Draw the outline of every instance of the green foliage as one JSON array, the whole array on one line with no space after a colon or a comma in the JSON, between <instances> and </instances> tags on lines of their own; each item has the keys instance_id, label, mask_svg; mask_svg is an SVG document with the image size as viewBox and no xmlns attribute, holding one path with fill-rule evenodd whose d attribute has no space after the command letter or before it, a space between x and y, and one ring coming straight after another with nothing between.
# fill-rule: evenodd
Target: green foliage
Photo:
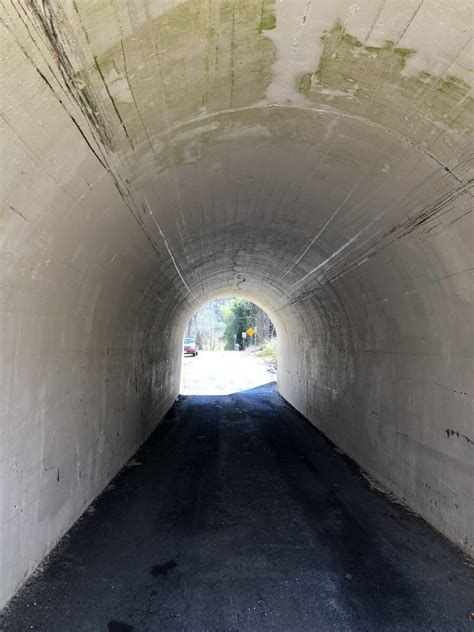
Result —
<instances>
[{"instance_id":1,"label":"green foliage","mask_svg":"<svg viewBox=\"0 0 474 632\"><path fill-rule=\"evenodd\" d=\"M186 329L186 335L196 338L201 349L208 350L215 350L219 349L234 350L234 345L238 344L241 350L250 344L254 345L254 339L248 338L244 340L241 334L251 326L257 330L258 341L260 345L265 339L275 335L275 330L273 324L265 312L253 303L239 297L215 299L196 312L190 320Z\"/></svg>"},{"instance_id":2,"label":"green foliage","mask_svg":"<svg viewBox=\"0 0 474 632\"><path fill-rule=\"evenodd\" d=\"M277 343L276 338L271 338L273 339L264 340L261 345L258 354L260 356L270 363L276 367L277 363Z\"/></svg>"},{"instance_id":3,"label":"green foliage","mask_svg":"<svg viewBox=\"0 0 474 632\"><path fill-rule=\"evenodd\" d=\"M224 335L224 344L226 350L233 350L236 343L242 349L244 345L244 341L242 337L242 332L255 323L255 310L258 309L254 304L240 298L234 298L223 308L223 312L225 324Z\"/></svg>"},{"instance_id":4,"label":"green foliage","mask_svg":"<svg viewBox=\"0 0 474 632\"><path fill-rule=\"evenodd\" d=\"M222 348L222 338L225 325L222 310L225 305L229 302L229 299L217 299L204 306L197 312L193 315L188 324L186 331L187 336L195 337L201 349L206 350L216 350Z\"/></svg>"}]
</instances>

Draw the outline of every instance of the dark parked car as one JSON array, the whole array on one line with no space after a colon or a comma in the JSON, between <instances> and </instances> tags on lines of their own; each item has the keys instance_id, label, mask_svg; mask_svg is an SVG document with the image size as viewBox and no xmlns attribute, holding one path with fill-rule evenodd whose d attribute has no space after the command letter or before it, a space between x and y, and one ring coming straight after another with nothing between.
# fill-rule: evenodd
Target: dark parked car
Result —
<instances>
[{"instance_id":1,"label":"dark parked car","mask_svg":"<svg viewBox=\"0 0 474 632\"><path fill-rule=\"evenodd\" d=\"M183 342L184 351L184 355L192 355L193 357L198 355L198 345L195 338L187 337L189 338L184 338L184 344Z\"/></svg>"}]
</instances>

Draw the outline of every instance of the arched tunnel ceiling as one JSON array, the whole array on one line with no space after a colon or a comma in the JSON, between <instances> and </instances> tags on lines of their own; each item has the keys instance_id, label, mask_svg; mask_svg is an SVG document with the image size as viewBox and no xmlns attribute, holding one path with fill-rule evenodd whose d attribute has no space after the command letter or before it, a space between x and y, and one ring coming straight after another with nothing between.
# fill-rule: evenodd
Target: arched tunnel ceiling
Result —
<instances>
[{"instance_id":1,"label":"arched tunnel ceiling","mask_svg":"<svg viewBox=\"0 0 474 632\"><path fill-rule=\"evenodd\" d=\"M284 396L352 456L467 552L472 551L472 340L472 133L473 123L471 6L463 0L282 1L6 0L3 4L1 122L5 147L0 241L3 291L3 356L10 369L5 378L5 479L13 491L6 503L8 555L14 556L33 528L17 507L26 507L48 525L5 581L9 595L141 441L175 396L179 378L179 340L185 318L212 296L241 293L265 307L283 331L279 388ZM70 485L58 494L46 472L58 449ZM45 440L62 423L67 439ZM15 433L30 424L33 429L20 445ZM21 481L29 481L32 491L24 495ZM90 460L98 445L100 459Z\"/></svg>"},{"instance_id":2,"label":"arched tunnel ceiling","mask_svg":"<svg viewBox=\"0 0 474 632\"><path fill-rule=\"evenodd\" d=\"M448 7L438 2L370 3L328 2L317 8L308 3L251 2L166 2L20 3L7 6L6 26L19 46L9 58L13 73L23 55L36 88L36 116L43 118L45 110L68 127L68 133L52 136L43 121L41 132L33 118L26 122L28 136L57 160L49 166L61 181L70 178L77 157L84 173L62 191L85 205L107 206L116 194L141 228L153 254L157 297L171 291L193 301L208 291L254 283L279 307L342 275L418 227L423 231L462 215L468 209L468 136L472 130L472 98L469 92L470 31L468 2ZM114 198L114 222L127 222L121 215ZM105 178L115 191L99 191ZM19 76L26 97L31 83ZM456 216L446 212L456 196ZM25 208L22 200L12 199L11 207ZM141 276L149 288L153 273ZM108 220L97 219L107 233ZM76 153L86 151L87 163Z\"/></svg>"}]
</instances>

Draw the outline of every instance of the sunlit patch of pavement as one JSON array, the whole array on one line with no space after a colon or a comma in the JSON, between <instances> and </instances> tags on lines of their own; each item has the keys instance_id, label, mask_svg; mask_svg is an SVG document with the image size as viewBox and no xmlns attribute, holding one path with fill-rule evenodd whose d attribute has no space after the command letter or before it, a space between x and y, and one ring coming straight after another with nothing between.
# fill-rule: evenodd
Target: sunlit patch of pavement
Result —
<instances>
[{"instance_id":1,"label":"sunlit patch of pavement","mask_svg":"<svg viewBox=\"0 0 474 632\"><path fill-rule=\"evenodd\" d=\"M253 353L248 352L220 351L200 351L196 357L184 357L183 362L180 393L184 395L225 395L239 392L267 384L276 380L276 374L270 371L264 361Z\"/></svg>"}]
</instances>

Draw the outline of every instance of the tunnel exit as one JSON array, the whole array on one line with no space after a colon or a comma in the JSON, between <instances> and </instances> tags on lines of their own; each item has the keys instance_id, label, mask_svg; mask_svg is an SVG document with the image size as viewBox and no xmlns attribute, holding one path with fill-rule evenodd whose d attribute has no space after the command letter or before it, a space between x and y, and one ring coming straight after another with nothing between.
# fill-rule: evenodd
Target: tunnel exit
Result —
<instances>
[{"instance_id":1,"label":"tunnel exit","mask_svg":"<svg viewBox=\"0 0 474 632\"><path fill-rule=\"evenodd\" d=\"M264 310L254 303L240 297L227 297L214 300L199 309L191 318L186 326L182 347L182 363L180 393L186 395L225 395L239 392L276 382L277 376L277 336L276 329L271 319Z\"/></svg>"}]
</instances>

